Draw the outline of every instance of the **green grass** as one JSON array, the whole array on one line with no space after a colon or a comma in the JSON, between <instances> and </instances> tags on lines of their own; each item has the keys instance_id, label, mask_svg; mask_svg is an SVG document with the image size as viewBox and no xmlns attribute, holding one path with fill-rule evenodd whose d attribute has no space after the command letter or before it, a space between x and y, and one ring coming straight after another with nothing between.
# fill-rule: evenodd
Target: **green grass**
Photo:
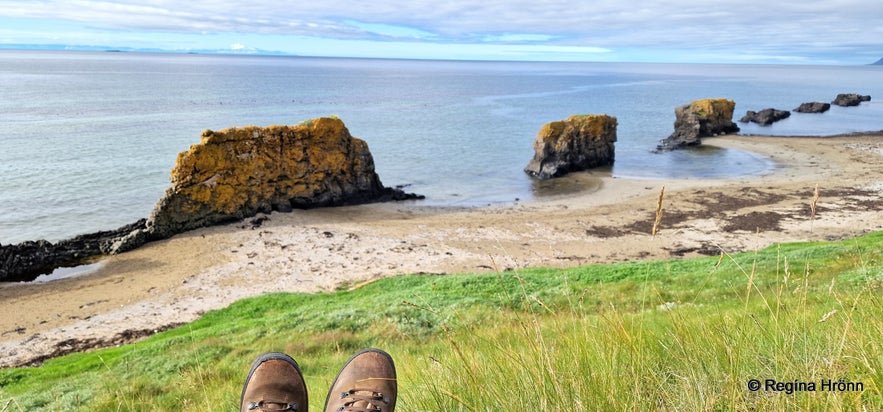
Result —
<instances>
[{"instance_id":1,"label":"green grass","mask_svg":"<svg viewBox=\"0 0 883 412\"><path fill-rule=\"evenodd\" d=\"M399 411L598 410L883 410L883 232L841 242L785 244L756 252L723 257L589 266L563 270L535 269L501 273L440 276L404 276L380 280L357 289L324 294L272 294L240 301L225 309L209 312L199 320L132 345L72 355L48 361L42 367L0 370L0 411L43 410L137 411L142 410L237 410L241 385L251 361L263 351L283 351L298 359L307 380L313 410L320 410L330 383L345 360L356 350L370 346L386 349L396 360L400 380ZM817 390L790 393L747 389L748 379L813 382ZM864 390L840 392L818 390L822 379L862 382Z\"/></svg>"}]
</instances>

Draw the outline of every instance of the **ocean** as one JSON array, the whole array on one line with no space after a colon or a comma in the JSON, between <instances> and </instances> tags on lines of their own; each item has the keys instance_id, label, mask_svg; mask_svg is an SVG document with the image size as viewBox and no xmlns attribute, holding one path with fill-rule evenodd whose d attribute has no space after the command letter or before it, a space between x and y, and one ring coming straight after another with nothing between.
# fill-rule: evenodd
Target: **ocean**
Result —
<instances>
[{"instance_id":1,"label":"ocean","mask_svg":"<svg viewBox=\"0 0 883 412\"><path fill-rule=\"evenodd\" d=\"M859 93L883 98L883 66L831 66L435 61L219 55L20 51L0 51L0 245L38 239L55 241L81 234L115 228L147 216L169 184L169 174L178 153L199 142L202 130L251 125L294 124L316 117L334 115L342 119L353 135L368 141L380 178L386 186L407 185L406 190L426 195L425 205L477 206L530 200L554 192L529 178L522 170L533 154L532 143L542 124L576 114L609 114L619 121L615 166L600 171L614 176L658 179L724 177L768 174L775 166L767 159L746 151L706 148L653 155L656 143L673 132L674 108L696 99L723 97L737 101L735 117L770 107L791 111L803 102L832 100L838 93ZM883 130L883 104L876 100L851 108L832 107L826 114L798 114L768 127L740 124L743 134L820 135Z\"/></svg>"}]
</instances>

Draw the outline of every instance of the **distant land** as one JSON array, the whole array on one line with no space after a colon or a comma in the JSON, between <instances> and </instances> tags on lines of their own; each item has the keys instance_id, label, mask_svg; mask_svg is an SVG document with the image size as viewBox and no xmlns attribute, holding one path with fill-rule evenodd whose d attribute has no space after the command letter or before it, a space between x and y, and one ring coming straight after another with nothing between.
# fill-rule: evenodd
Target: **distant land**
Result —
<instances>
[{"instance_id":1,"label":"distant land","mask_svg":"<svg viewBox=\"0 0 883 412\"><path fill-rule=\"evenodd\" d=\"M6 44L0 43L0 50L27 50L60 51L80 51L105 52L160 53L185 54L212 54L235 55L256 55L279 56L301 56L297 54L279 51L267 50L247 47L222 49L173 49L151 48L119 47L96 45L41 44L6 43ZM883 65L883 57L875 62L868 65Z\"/></svg>"},{"instance_id":2,"label":"distant land","mask_svg":"<svg viewBox=\"0 0 883 412\"><path fill-rule=\"evenodd\" d=\"M94 51L117 52L154 53L206 54L225 54L248 55L296 56L296 54L283 52L251 48L209 49L193 50L195 49L183 49L179 50L154 48L114 47L109 46L93 45L39 44L0 44L0 50L33 50L56 51Z\"/></svg>"}]
</instances>

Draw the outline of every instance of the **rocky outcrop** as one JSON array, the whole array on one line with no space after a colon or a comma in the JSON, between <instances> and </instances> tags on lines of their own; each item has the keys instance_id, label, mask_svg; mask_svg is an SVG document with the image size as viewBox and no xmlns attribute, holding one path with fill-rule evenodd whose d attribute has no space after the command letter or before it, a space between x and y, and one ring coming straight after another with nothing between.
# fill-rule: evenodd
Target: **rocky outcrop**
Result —
<instances>
[{"instance_id":1,"label":"rocky outcrop","mask_svg":"<svg viewBox=\"0 0 883 412\"><path fill-rule=\"evenodd\" d=\"M146 221L143 219L133 224L127 225L113 231L103 231L76 237L54 243L44 240L23 242L18 244L0 246L0 281L30 281L43 274L51 273L55 268L81 265L94 256L110 253L113 243L121 237L137 230L144 229Z\"/></svg>"},{"instance_id":2,"label":"rocky outcrop","mask_svg":"<svg viewBox=\"0 0 883 412\"><path fill-rule=\"evenodd\" d=\"M871 100L871 96L867 95L863 95L852 93L848 94L838 94L832 102L832 104L844 107L857 106L862 102L866 102Z\"/></svg>"},{"instance_id":3,"label":"rocky outcrop","mask_svg":"<svg viewBox=\"0 0 883 412\"><path fill-rule=\"evenodd\" d=\"M823 113L829 110L831 106L829 103L817 102L808 102L806 103L802 103L798 108L794 109L795 112L804 113Z\"/></svg>"},{"instance_id":4,"label":"rocky outcrop","mask_svg":"<svg viewBox=\"0 0 883 412\"><path fill-rule=\"evenodd\" d=\"M384 187L374 169L374 161L365 141L351 136L343 122L336 118L319 118L294 126L247 127L226 129L219 132L208 130L203 133L201 143L180 154L171 175L172 185L155 207L142 230L134 231L114 244L111 251L115 253L129 250L151 240L166 238L185 231L253 216L258 212L289 211L295 208L308 208L421 198L397 189Z\"/></svg>"},{"instance_id":5,"label":"rocky outcrop","mask_svg":"<svg viewBox=\"0 0 883 412\"><path fill-rule=\"evenodd\" d=\"M752 111L747 111L745 116L744 116L739 120L743 123L752 122L765 126L771 125L773 123L784 119L790 117L790 112L788 111L770 108L764 109L758 112Z\"/></svg>"},{"instance_id":6,"label":"rocky outcrop","mask_svg":"<svg viewBox=\"0 0 883 412\"><path fill-rule=\"evenodd\" d=\"M595 167L614 164L617 121L615 117L604 115L574 115L564 120L547 123L542 127L535 140L534 145L535 155L526 168L524 172L541 179L546 179L562 176L570 172L585 170Z\"/></svg>"},{"instance_id":7,"label":"rocky outcrop","mask_svg":"<svg viewBox=\"0 0 883 412\"><path fill-rule=\"evenodd\" d=\"M0 246L0 280L31 280L58 267L79 264L91 257L131 250L149 241L161 239L196 228L245 218L261 212L290 211L295 208L307 208L421 198L398 189L384 187L375 171L373 158L365 141L352 137L341 120L334 118L320 118L295 126L246 127L204 132L200 143L179 154L171 175L172 185L155 207L148 219L111 231L81 236L54 244L46 241L26 242L15 245Z\"/></svg>"},{"instance_id":8,"label":"rocky outcrop","mask_svg":"<svg viewBox=\"0 0 883 412\"><path fill-rule=\"evenodd\" d=\"M667 138L660 142L657 151L667 151L701 144L701 138L739 132L739 128L732 120L735 106L735 102L727 99L701 99L675 109L676 119L674 125L675 131Z\"/></svg>"}]
</instances>

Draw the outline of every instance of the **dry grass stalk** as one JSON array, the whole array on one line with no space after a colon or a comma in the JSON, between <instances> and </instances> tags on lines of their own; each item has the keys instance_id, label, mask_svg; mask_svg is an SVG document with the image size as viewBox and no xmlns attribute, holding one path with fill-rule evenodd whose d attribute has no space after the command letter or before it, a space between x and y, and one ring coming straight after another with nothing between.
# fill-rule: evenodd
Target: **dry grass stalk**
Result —
<instances>
[{"instance_id":1,"label":"dry grass stalk","mask_svg":"<svg viewBox=\"0 0 883 412\"><path fill-rule=\"evenodd\" d=\"M823 323L827 321L830 317L838 312L838 310L837 309L833 309L833 310L825 314L818 322L819 323Z\"/></svg>"},{"instance_id":2,"label":"dry grass stalk","mask_svg":"<svg viewBox=\"0 0 883 412\"><path fill-rule=\"evenodd\" d=\"M816 184L814 190L813 197L810 204L811 216L810 215L811 222L811 226L810 231L812 232L813 228L813 224L816 216L817 210L817 205L820 198L819 184Z\"/></svg>"},{"instance_id":3,"label":"dry grass stalk","mask_svg":"<svg viewBox=\"0 0 883 412\"><path fill-rule=\"evenodd\" d=\"M748 281L746 293L746 302L745 304L747 309L750 299L751 291L752 287L755 287L755 284L753 283L755 276L757 272L757 256L759 251L755 248L755 258L752 264L752 266Z\"/></svg>"},{"instance_id":4,"label":"dry grass stalk","mask_svg":"<svg viewBox=\"0 0 883 412\"><path fill-rule=\"evenodd\" d=\"M19 411L25 411L25 409L14 399L16 398L10 398L9 400L0 412L4 412L8 410L11 410L10 407L13 403L17 407Z\"/></svg>"},{"instance_id":5,"label":"dry grass stalk","mask_svg":"<svg viewBox=\"0 0 883 412\"><path fill-rule=\"evenodd\" d=\"M655 237L658 232L659 227L661 223L662 217L662 204L665 190L665 186L662 186L657 202L655 219L654 224L652 228L651 235Z\"/></svg>"}]
</instances>

